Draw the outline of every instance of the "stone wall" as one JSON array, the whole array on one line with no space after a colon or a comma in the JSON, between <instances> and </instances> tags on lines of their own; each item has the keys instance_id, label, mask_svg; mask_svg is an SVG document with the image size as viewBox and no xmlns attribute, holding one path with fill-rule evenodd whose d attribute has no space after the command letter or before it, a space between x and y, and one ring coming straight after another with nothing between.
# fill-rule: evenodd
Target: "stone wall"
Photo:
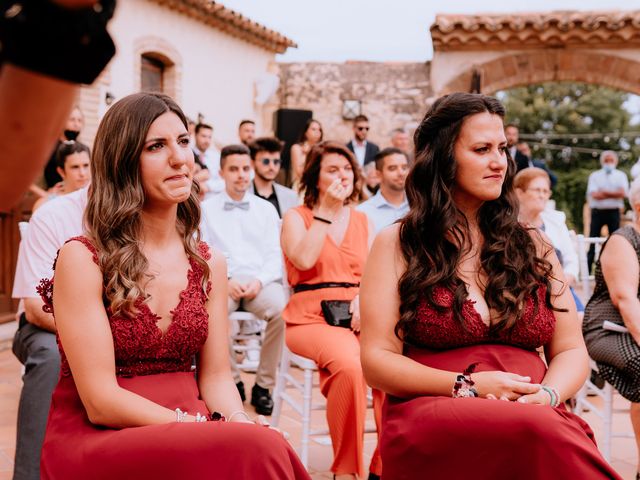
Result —
<instances>
[{"instance_id":1,"label":"stone wall","mask_svg":"<svg viewBox=\"0 0 640 480\"><path fill-rule=\"evenodd\" d=\"M281 82L278 94L280 108L295 108L312 110L315 118L321 122L325 133L324 138L347 142L352 136L352 121L342 119L342 110L343 100L361 100L361 112L369 117L371 128L369 139L383 147L389 145L389 137L392 129L403 128L413 131L425 113L432 95L430 83L430 63L395 63L347 62L345 63L283 63L279 64Z\"/></svg>"}]
</instances>

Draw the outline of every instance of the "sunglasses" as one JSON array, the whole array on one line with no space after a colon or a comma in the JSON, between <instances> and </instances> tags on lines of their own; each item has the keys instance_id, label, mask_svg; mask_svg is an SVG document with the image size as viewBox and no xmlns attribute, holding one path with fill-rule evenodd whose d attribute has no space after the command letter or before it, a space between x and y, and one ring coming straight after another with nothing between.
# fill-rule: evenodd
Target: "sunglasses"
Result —
<instances>
[{"instance_id":1,"label":"sunglasses","mask_svg":"<svg viewBox=\"0 0 640 480\"><path fill-rule=\"evenodd\" d=\"M357 126L357 130L362 131L369 131L370 127L359 126L358 128Z\"/></svg>"},{"instance_id":2,"label":"sunglasses","mask_svg":"<svg viewBox=\"0 0 640 480\"><path fill-rule=\"evenodd\" d=\"M263 158L261 161L264 166L268 166L271 161L274 165L275 166L279 166L281 163L281 159L279 158Z\"/></svg>"}]
</instances>

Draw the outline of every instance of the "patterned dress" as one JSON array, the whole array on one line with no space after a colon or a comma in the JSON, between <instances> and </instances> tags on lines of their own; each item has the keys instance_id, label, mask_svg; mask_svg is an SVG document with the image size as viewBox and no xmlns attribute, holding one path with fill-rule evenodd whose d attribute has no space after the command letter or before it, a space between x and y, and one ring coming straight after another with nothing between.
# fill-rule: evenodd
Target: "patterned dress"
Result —
<instances>
[{"instance_id":1,"label":"patterned dress","mask_svg":"<svg viewBox=\"0 0 640 480\"><path fill-rule=\"evenodd\" d=\"M629 333L623 333L602 329L603 323L606 320L621 325L625 325L618 310L612 303L606 282L603 275L599 259L595 271L595 286L593 294L586 307L583 323L583 332L589 353L592 359L596 361L601 376L618 390L621 395L632 402L640 402L640 347ZM612 235L619 235L625 238L633 247L640 263L640 234L633 226L629 225L615 231ZM607 242L602 246L602 252L606 248ZM640 299L640 283L637 294Z\"/></svg>"},{"instance_id":2,"label":"patterned dress","mask_svg":"<svg viewBox=\"0 0 640 480\"><path fill-rule=\"evenodd\" d=\"M279 433L261 426L234 422L172 423L126 428L112 428L91 424L77 390L69 366L59 341L62 360L61 375L53 396L42 454L41 473L43 479L176 479L306 479L310 478L295 453ZM202 287L203 267L191 258L187 287L180 295L179 303L172 311L173 319L166 332L162 333L157 324L158 316L140 299L136 304L138 315L132 319L115 316L106 305L114 346L117 383L123 388L172 410L179 408L190 413L209 413L204 402L199 396L198 387L191 369L192 357L197 354L208 336L208 314L206 308L206 293ZM53 280L42 280L39 290L48 311L52 311ZM94 261L98 263L96 249L86 237L77 237L68 241L80 241L92 252ZM211 257L207 245L200 242L199 250L204 259Z\"/></svg>"}]
</instances>

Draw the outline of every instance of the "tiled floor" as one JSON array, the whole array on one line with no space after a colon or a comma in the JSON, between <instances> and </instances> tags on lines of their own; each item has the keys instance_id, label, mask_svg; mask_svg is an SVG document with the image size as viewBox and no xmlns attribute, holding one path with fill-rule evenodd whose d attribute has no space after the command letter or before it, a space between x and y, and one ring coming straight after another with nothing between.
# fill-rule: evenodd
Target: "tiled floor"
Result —
<instances>
[{"instance_id":1,"label":"tiled floor","mask_svg":"<svg viewBox=\"0 0 640 480\"><path fill-rule=\"evenodd\" d=\"M12 474L15 439L15 424L21 384L21 366L11 352L9 339L14 325L0 325L0 480L9 480ZM626 479L635 479L636 448L633 439L622 438L613 440L612 455L614 468ZM311 440L309 467L314 480L333 478L329 472L332 456L331 448L327 437L320 437L317 442ZM289 408L284 407L280 427L290 435L290 440L296 448L299 444L301 427L296 414ZM616 431L632 431L627 414L615 414L614 425ZM366 434L365 439L365 464L367 466L375 446L375 434ZM595 430L599 442L600 440L601 422L592 414L587 414L585 418ZM324 412L315 412L312 418L313 428L321 428L325 425ZM250 388L253 384L252 375L246 375L243 382ZM628 404L622 398L616 397L616 406L624 407ZM318 396L317 401L321 400L316 388L313 393ZM371 412L369 412L368 423L372 424Z\"/></svg>"}]
</instances>

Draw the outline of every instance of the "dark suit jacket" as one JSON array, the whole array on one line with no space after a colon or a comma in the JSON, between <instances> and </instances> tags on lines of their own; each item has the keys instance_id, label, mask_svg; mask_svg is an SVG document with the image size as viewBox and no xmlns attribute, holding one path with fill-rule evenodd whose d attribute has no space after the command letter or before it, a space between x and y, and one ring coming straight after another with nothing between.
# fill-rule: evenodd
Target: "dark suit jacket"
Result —
<instances>
[{"instance_id":1,"label":"dark suit jacket","mask_svg":"<svg viewBox=\"0 0 640 480\"><path fill-rule=\"evenodd\" d=\"M366 145L364 165L374 161L375 157L380 150L378 146L371 142L367 141ZM349 150L355 153L353 144L353 140L351 140L346 145Z\"/></svg>"},{"instance_id":2,"label":"dark suit jacket","mask_svg":"<svg viewBox=\"0 0 640 480\"><path fill-rule=\"evenodd\" d=\"M539 160L534 159L530 160L534 167L540 168L546 171L550 178L551 187L553 188L557 183L557 176L549 169L545 163ZM515 160L517 168L517 172L529 167L529 157L526 156L519 151L516 151Z\"/></svg>"}]
</instances>

